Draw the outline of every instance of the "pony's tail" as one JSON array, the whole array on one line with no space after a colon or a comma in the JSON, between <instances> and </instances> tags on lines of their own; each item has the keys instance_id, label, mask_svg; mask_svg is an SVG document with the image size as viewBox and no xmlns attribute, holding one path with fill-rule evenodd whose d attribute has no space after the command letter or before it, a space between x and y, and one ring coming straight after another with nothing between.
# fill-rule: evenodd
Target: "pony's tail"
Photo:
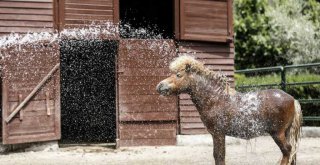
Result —
<instances>
[{"instance_id":1,"label":"pony's tail","mask_svg":"<svg viewBox=\"0 0 320 165\"><path fill-rule=\"evenodd\" d=\"M292 147L290 155L289 163L290 165L292 161L293 163L291 164L296 164L296 155L298 147L298 145L301 133L302 117L302 113L300 104L296 99L294 103L295 108L295 112L293 121L289 131L289 134L287 140L291 146Z\"/></svg>"}]
</instances>

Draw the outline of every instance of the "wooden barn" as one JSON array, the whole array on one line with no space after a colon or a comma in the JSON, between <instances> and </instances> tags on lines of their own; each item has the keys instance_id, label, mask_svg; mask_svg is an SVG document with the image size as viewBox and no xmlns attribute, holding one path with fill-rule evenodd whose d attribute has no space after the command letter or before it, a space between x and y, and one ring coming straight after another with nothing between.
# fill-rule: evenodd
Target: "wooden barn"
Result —
<instances>
[{"instance_id":1,"label":"wooden barn","mask_svg":"<svg viewBox=\"0 0 320 165\"><path fill-rule=\"evenodd\" d=\"M2 110L2 144L12 144L56 140L68 143L114 142L119 146L156 145L175 145L177 135L194 134L202 134L207 133L199 117L198 113L188 95L181 95L177 97L160 97L155 90L156 84L170 74L168 67L171 60L181 54L192 54L214 70L224 72L233 84L234 62L232 0L82 0L0 0L0 36L8 35L12 32L20 33L35 32L60 32L71 27L86 27L94 21L105 21L112 22L114 26L120 26L127 23L136 28L141 27L145 28L156 27L163 35L163 39L154 39L147 36L137 36L127 35L126 30L115 30L111 36L100 36L99 40L65 38L56 43L42 43L38 45L22 45L23 49L9 48L0 51L3 56L1 60Z\"/></svg>"}]
</instances>

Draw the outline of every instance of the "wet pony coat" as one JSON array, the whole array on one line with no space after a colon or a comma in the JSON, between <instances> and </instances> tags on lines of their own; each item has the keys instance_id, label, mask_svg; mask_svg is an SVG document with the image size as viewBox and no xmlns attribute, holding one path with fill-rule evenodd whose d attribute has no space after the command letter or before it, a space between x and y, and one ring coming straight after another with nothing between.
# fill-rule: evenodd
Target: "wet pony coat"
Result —
<instances>
[{"instance_id":1,"label":"wet pony coat","mask_svg":"<svg viewBox=\"0 0 320 165\"><path fill-rule=\"evenodd\" d=\"M216 165L225 164L225 135L247 139L249 139L269 133L272 137L279 147L283 155L281 164L295 164L296 153L297 149L297 144L300 134L300 128L302 115L300 105L292 96L280 90L275 89L265 90L247 93L236 93L230 88L225 78L222 74L218 74L208 69L200 62L189 56L180 56L170 64L170 69L174 74L159 83L156 90L162 95L168 95L184 93L189 94L200 115L202 121L213 138L214 146L214 156Z\"/></svg>"}]
</instances>

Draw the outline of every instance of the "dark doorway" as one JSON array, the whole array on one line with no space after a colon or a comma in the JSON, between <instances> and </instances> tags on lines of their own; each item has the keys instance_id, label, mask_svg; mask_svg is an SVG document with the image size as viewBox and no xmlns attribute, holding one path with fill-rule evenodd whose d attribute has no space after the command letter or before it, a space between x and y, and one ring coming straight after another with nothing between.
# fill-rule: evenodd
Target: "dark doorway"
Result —
<instances>
[{"instance_id":1,"label":"dark doorway","mask_svg":"<svg viewBox=\"0 0 320 165\"><path fill-rule=\"evenodd\" d=\"M87 40L65 40L60 43L61 69L61 120L62 142L74 143L85 142L115 142L116 136L116 103L115 62L117 51L118 43L115 41Z\"/></svg>"},{"instance_id":2,"label":"dark doorway","mask_svg":"<svg viewBox=\"0 0 320 165\"><path fill-rule=\"evenodd\" d=\"M120 0L120 22L121 20L120 33L122 38L151 38L155 35L161 34L163 38L173 38L174 34L174 0L157 0L159 1L151 0ZM148 32L144 33L135 29L145 28Z\"/></svg>"}]
</instances>

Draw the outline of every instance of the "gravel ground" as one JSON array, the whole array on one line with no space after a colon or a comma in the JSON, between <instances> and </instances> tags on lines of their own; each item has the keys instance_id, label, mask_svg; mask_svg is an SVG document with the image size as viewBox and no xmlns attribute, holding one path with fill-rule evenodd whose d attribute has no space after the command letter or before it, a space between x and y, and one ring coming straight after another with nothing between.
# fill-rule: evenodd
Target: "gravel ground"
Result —
<instances>
[{"instance_id":1,"label":"gravel ground","mask_svg":"<svg viewBox=\"0 0 320 165\"><path fill-rule=\"evenodd\" d=\"M75 165L82 164L101 164L106 165L121 164L148 165L152 164L157 165L167 164L184 165L206 165L213 164L212 150L212 146L208 145L204 146L173 146L151 147L134 147L114 149L101 145L92 145L90 146L62 146L58 151L34 152L21 152L9 153L0 155L0 164L7 165L17 165L21 164L36 165L46 164L44 165L75 164ZM226 159L226 163L230 165L258 165L272 165L279 164L281 157L281 152L270 137L260 137L249 141L241 140L236 143L228 143ZM302 138L300 144L298 154L298 165L320 165L320 138Z\"/></svg>"}]
</instances>

